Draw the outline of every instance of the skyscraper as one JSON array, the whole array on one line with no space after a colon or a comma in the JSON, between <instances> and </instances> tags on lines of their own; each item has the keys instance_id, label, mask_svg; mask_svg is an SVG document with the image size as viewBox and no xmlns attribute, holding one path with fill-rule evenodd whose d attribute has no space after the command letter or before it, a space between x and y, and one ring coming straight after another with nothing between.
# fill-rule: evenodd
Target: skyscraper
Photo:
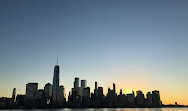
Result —
<instances>
[{"instance_id":1,"label":"skyscraper","mask_svg":"<svg viewBox=\"0 0 188 111\"><path fill-rule=\"evenodd\" d=\"M98 91L97 89L98 93L98 99L102 100L104 95L103 94L103 87L98 87Z\"/></svg>"},{"instance_id":2,"label":"skyscraper","mask_svg":"<svg viewBox=\"0 0 188 111\"><path fill-rule=\"evenodd\" d=\"M59 84L59 65L55 65L54 70L53 82L52 91L52 101L56 103L57 101L58 90Z\"/></svg>"},{"instance_id":3,"label":"skyscraper","mask_svg":"<svg viewBox=\"0 0 188 111\"><path fill-rule=\"evenodd\" d=\"M95 82L95 87L94 91L95 99L99 98L98 97L98 89L97 82Z\"/></svg>"},{"instance_id":4,"label":"skyscraper","mask_svg":"<svg viewBox=\"0 0 188 111\"><path fill-rule=\"evenodd\" d=\"M37 103L36 105L37 96L38 88L38 83L30 83L26 84L26 93L25 97L26 101L25 107L28 108L32 108L36 107Z\"/></svg>"},{"instance_id":5,"label":"skyscraper","mask_svg":"<svg viewBox=\"0 0 188 111\"><path fill-rule=\"evenodd\" d=\"M120 89L120 95L122 95L122 89Z\"/></svg>"},{"instance_id":6,"label":"skyscraper","mask_svg":"<svg viewBox=\"0 0 188 111\"><path fill-rule=\"evenodd\" d=\"M75 90L78 91L79 85L79 78L77 77L75 77L74 86Z\"/></svg>"},{"instance_id":7,"label":"skyscraper","mask_svg":"<svg viewBox=\"0 0 188 111\"><path fill-rule=\"evenodd\" d=\"M31 99L35 99L36 97L37 92L38 88L38 83L29 83L27 84L26 85L26 101Z\"/></svg>"},{"instance_id":8,"label":"skyscraper","mask_svg":"<svg viewBox=\"0 0 188 111\"><path fill-rule=\"evenodd\" d=\"M148 92L146 96L147 96L146 103L146 105L152 105L152 96L151 92Z\"/></svg>"},{"instance_id":9,"label":"skyscraper","mask_svg":"<svg viewBox=\"0 0 188 111\"><path fill-rule=\"evenodd\" d=\"M158 90L154 90L153 92L152 90L152 101L153 105L157 106L161 106L160 94Z\"/></svg>"},{"instance_id":10,"label":"skyscraper","mask_svg":"<svg viewBox=\"0 0 188 111\"><path fill-rule=\"evenodd\" d=\"M79 87L78 94L80 97L81 95L81 99L82 99L84 88L86 88L86 80L81 80L81 87Z\"/></svg>"},{"instance_id":11,"label":"skyscraper","mask_svg":"<svg viewBox=\"0 0 188 111\"><path fill-rule=\"evenodd\" d=\"M143 91L138 90L137 92L136 90L136 101L137 105L144 105L145 100L144 95L142 92Z\"/></svg>"},{"instance_id":12,"label":"skyscraper","mask_svg":"<svg viewBox=\"0 0 188 111\"><path fill-rule=\"evenodd\" d=\"M97 82L95 82L95 89L97 89L98 85L97 87Z\"/></svg>"},{"instance_id":13,"label":"skyscraper","mask_svg":"<svg viewBox=\"0 0 188 111\"><path fill-rule=\"evenodd\" d=\"M16 90L16 88L14 88L12 94L12 102L15 102Z\"/></svg>"},{"instance_id":14,"label":"skyscraper","mask_svg":"<svg viewBox=\"0 0 188 111\"><path fill-rule=\"evenodd\" d=\"M113 83L113 89L115 96L116 94L116 92L115 83Z\"/></svg>"},{"instance_id":15,"label":"skyscraper","mask_svg":"<svg viewBox=\"0 0 188 111\"><path fill-rule=\"evenodd\" d=\"M65 91L64 86L60 86L58 89L57 94L57 105L61 107L64 105L66 100L65 99Z\"/></svg>"},{"instance_id":16,"label":"skyscraper","mask_svg":"<svg viewBox=\"0 0 188 111\"><path fill-rule=\"evenodd\" d=\"M86 80L81 80L81 87L86 88Z\"/></svg>"},{"instance_id":17,"label":"skyscraper","mask_svg":"<svg viewBox=\"0 0 188 111\"><path fill-rule=\"evenodd\" d=\"M47 83L44 88L45 95L46 99L50 99L52 95L52 85L49 83Z\"/></svg>"},{"instance_id":18,"label":"skyscraper","mask_svg":"<svg viewBox=\"0 0 188 111\"><path fill-rule=\"evenodd\" d=\"M74 86L74 88L72 88L72 98L73 102L77 101L78 97L79 89L79 78L77 77L75 77Z\"/></svg>"}]
</instances>

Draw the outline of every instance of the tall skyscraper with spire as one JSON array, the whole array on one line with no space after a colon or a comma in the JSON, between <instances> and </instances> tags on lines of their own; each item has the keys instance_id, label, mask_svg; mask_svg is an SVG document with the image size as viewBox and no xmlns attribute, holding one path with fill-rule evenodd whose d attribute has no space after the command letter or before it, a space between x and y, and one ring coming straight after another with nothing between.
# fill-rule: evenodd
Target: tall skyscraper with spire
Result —
<instances>
[{"instance_id":1,"label":"tall skyscraper with spire","mask_svg":"<svg viewBox=\"0 0 188 111\"><path fill-rule=\"evenodd\" d=\"M59 71L58 58L57 61L57 65L55 65L54 70L53 82L52 91L52 102L56 103L57 102L57 98L59 85Z\"/></svg>"}]
</instances>

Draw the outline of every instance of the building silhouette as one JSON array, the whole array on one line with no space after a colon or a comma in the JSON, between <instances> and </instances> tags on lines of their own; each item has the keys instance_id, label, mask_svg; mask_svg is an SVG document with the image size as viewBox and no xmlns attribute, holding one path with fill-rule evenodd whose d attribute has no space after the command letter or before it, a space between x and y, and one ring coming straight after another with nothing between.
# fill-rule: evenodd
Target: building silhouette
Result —
<instances>
[{"instance_id":1,"label":"building silhouette","mask_svg":"<svg viewBox=\"0 0 188 111\"><path fill-rule=\"evenodd\" d=\"M117 101L117 97L115 89L115 83L113 83L113 87L112 91L109 87L108 90L108 92L106 96L106 101L107 107L111 107L116 106Z\"/></svg>"},{"instance_id":2,"label":"building silhouette","mask_svg":"<svg viewBox=\"0 0 188 111\"><path fill-rule=\"evenodd\" d=\"M37 92L38 88L38 83L29 83L27 84L26 85L26 101L31 99L35 99L36 97Z\"/></svg>"},{"instance_id":3,"label":"building silhouette","mask_svg":"<svg viewBox=\"0 0 188 111\"><path fill-rule=\"evenodd\" d=\"M136 99L135 100L137 105L140 106L144 106L145 102L145 98L143 93L141 93L143 92L139 90L137 91L136 92Z\"/></svg>"},{"instance_id":4,"label":"building silhouette","mask_svg":"<svg viewBox=\"0 0 188 111\"><path fill-rule=\"evenodd\" d=\"M25 107L28 108L32 108L36 106L37 106L37 97L38 83L30 83L26 84L26 102Z\"/></svg>"},{"instance_id":5,"label":"building silhouette","mask_svg":"<svg viewBox=\"0 0 188 111\"><path fill-rule=\"evenodd\" d=\"M108 91L106 95L103 92L103 87L99 86L97 82L94 83L94 90L92 93L89 86L87 86L87 81L85 80L81 80L77 77L76 76L73 83L73 87L69 93L68 97L68 101L66 101L65 91L65 87L63 85L59 86L59 69L60 71L59 65L55 65L54 70L53 76L53 80L52 84L49 83L45 84L44 89L38 89L38 83L30 83L26 84L26 91L25 95L22 95L18 94L16 98L16 88L14 88L12 94L12 98L10 98L4 97L0 98L0 108L54 108L88 108L92 107L93 108L105 108L126 107L161 107L162 103L160 99L160 94L158 90L155 90L146 94L146 99L145 97L141 90L136 91L136 97L133 90L131 94L123 94L122 89L120 89L119 95L116 91L116 86L114 82L113 85L113 89L108 88ZM175 106L179 106L176 102ZM81 84L78 83L80 82Z\"/></svg>"},{"instance_id":6,"label":"building silhouette","mask_svg":"<svg viewBox=\"0 0 188 111\"><path fill-rule=\"evenodd\" d=\"M98 89L97 82L95 82L95 86L94 93L94 98L97 99L98 99Z\"/></svg>"},{"instance_id":7,"label":"building silhouette","mask_svg":"<svg viewBox=\"0 0 188 111\"><path fill-rule=\"evenodd\" d=\"M152 90L152 102L154 106L161 106L160 94L158 90L154 90L153 92Z\"/></svg>"},{"instance_id":8,"label":"building silhouette","mask_svg":"<svg viewBox=\"0 0 188 111\"><path fill-rule=\"evenodd\" d=\"M46 107L46 102L45 93L43 89L39 89L38 91L37 89L36 102L35 107L39 108L43 108Z\"/></svg>"},{"instance_id":9,"label":"building silhouette","mask_svg":"<svg viewBox=\"0 0 188 111\"><path fill-rule=\"evenodd\" d=\"M52 91L52 102L55 103L57 102L58 95L57 97L58 93L59 81L59 65L55 65L54 70L53 82Z\"/></svg>"},{"instance_id":10,"label":"building silhouette","mask_svg":"<svg viewBox=\"0 0 188 111\"><path fill-rule=\"evenodd\" d=\"M16 103L18 108L22 107L22 109L25 105L25 95L21 95L19 93L16 97Z\"/></svg>"},{"instance_id":11,"label":"building silhouette","mask_svg":"<svg viewBox=\"0 0 188 111\"><path fill-rule=\"evenodd\" d=\"M12 102L15 102L16 92L16 88L14 88L12 94Z\"/></svg>"},{"instance_id":12,"label":"building silhouette","mask_svg":"<svg viewBox=\"0 0 188 111\"><path fill-rule=\"evenodd\" d=\"M151 92L148 92L146 96L147 97L146 100L146 106L152 106L152 96Z\"/></svg>"},{"instance_id":13,"label":"building silhouette","mask_svg":"<svg viewBox=\"0 0 188 111\"><path fill-rule=\"evenodd\" d=\"M58 87L57 97L57 101L56 105L59 107L63 107L66 101L65 96L65 90L64 86L60 85L62 86Z\"/></svg>"},{"instance_id":14,"label":"building silhouette","mask_svg":"<svg viewBox=\"0 0 188 111\"><path fill-rule=\"evenodd\" d=\"M134 91L132 91L132 94L127 94L127 105L129 106L133 106L135 103L135 98Z\"/></svg>"},{"instance_id":15,"label":"building silhouette","mask_svg":"<svg viewBox=\"0 0 188 111\"><path fill-rule=\"evenodd\" d=\"M50 100L52 96L52 85L49 83L47 83L44 88L45 97L47 102L48 105L50 102Z\"/></svg>"},{"instance_id":16,"label":"building silhouette","mask_svg":"<svg viewBox=\"0 0 188 111\"><path fill-rule=\"evenodd\" d=\"M86 86L86 80L81 80L81 87L86 88L87 84Z\"/></svg>"}]
</instances>

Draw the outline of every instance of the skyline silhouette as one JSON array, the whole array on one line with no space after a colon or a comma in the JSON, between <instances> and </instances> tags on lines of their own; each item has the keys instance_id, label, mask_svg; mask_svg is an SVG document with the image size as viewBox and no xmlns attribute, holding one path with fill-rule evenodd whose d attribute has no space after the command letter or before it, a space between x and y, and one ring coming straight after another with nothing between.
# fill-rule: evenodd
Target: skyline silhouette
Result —
<instances>
[{"instance_id":1,"label":"skyline silhouette","mask_svg":"<svg viewBox=\"0 0 188 111\"><path fill-rule=\"evenodd\" d=\"M104 92L102 86L98 86L98 84L95 80L95 88L92 93L91 89L90 91L90 86L87 86L87 80L81 80L77 77L76 76L73 84L73 88L69 91L68 97L66 97L65 88L64 86L59 84L59 75L60 69L58 64L58 60L57 59L57 63L54 67L53 81L51 85L51 83L46 83L43 89L39 89L38 87L38 83L31 82L26 84L26 90L25 94L16 94L16 88L13 88L12 97L12 98L5 97L1 97L0 100L0 108L4 109L9 108L13 109L22 108L32 109L35 108L39 109L41 108L43 109L50 108L131 108L138 108L142 107L143 108L172 107L186 107L188 106L180 105L176 102L175 102L173 106L172 104L166 105L163 104L160 98L160 94L158 90L153 90L152 93L147 91L147 95L144 95L141 90L137 90L136 93L132 90L132 93L126 94L123 93L121 88L118 95L116 89L116 85L114 82L112 91L108 86L108 91L106 95L102 92Z\"/></svg>"},{"instance_id":2,"label":"skyline silhouette","mask_svg":"<svg viewBox=\"0 0 188 111\"><path fill-rule=\"evenodd\" d=\"M75 76L87 80L87 85L90 86L90 90L94 91L95 87L94 83L96 81L103 86L104 94L107 94L109 85L112 90L112 84L116 82L116 92L122 89L122 93L128 94L132 93L132 90L136 91L140 90L146 95L148 91L152 91L156 89L160 91L160 96L163 104L174 104L175 101L179 104L188 105L188 91L187 87L188 69L187 71L188 55L188 0L159 0L155 1L147 0L142 1L138 0L114 1L115 0L93 1L53 1L47 0L43 1L5 0L0 0L0 82L0 97L12 97L12 91L15 87L18 94L25 94L25 85L31 82L38 83L38 88L43 89L46 83L52 83L54 66L58 55L60 68L60 84L66 87L65 94L73 87L72 81Z\"/></svg>"},{"instance_id":3,"label":"skyline silhouette","mask_svg":"<svg viewBox=\"0 0 188 111\"><path fill-rule=\"evenodd\" d=\"M64 86L59 84L59 73L60 69L58 63L58 59L57 61L57 65L54 66L54 69L53 80L52 84L48 83L46 83L43 89L38 89L38 83L27 83L26 86L26 92L23 96L23 94L16 94L16 88L14 88L12 94L12 98L2 97L0 99L0 109L24 108L30 109L37 108L38 109L43 108L41 109L52 108L111 108L130 107L134 108L139 107L143 107L154 108L159 107L159 108L164 106L160 98L160 94L158 90L155 90L147 93L146 98L145 97L141 90L136 91L136 96L133 90L131 94L123 94L121 88L119 94L116 93L116 86L114 82L112 91L109 86L108 89L108 93L105 95L103 92L103 87L99 86L98 85L96 81L95 84L95 88L93 92L91 92L90 88L91 87L87 86L87 80L81 80L81 84L79 84L80 82L79 78L75 76L74 87L70 89L72 90L70 91L69 92L67 100L66 97L65 88ZM175 104L176 107L181 107L182 105L177 104L177 101Z\"/></svg>"}]
</instances>

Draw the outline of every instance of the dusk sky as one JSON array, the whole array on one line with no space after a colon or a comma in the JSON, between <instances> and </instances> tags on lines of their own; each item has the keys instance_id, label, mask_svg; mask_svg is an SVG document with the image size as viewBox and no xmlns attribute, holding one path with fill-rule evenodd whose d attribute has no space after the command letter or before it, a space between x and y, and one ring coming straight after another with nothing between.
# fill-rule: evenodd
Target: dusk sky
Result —
<instances>
[{"instance_id":1,"label":"dusk sky","mask_svg":"<svg viewBox=\"0 0 188 111\"><path fill-rule=\"evenodd\" d=\"M118 94L121 87L124 93L131 93L131 89L135 91L140 90L145 94L149 91L156 90L160 90L161 99L164 104L168 104L176 102L180 104L188 105L188 26L188 0L92 0L78 0L80 1L64 0L51 1L45 0L0 0L0 97L4 96L11 97L12 89L16 88L17 94L25 94L26 84L29 82L35 82L39 83L39 89L43 89L46 83L52 83L54 66L56 65L57 57L59 58L60 72L60 84L65 86L66 96L73 86L74 77L87 80L87 86L91 86L91 92L93 92L94 82L97 81L99 86L103 86L105 95L109 86L112 89L112 83L116 84Z\"/></svg>"}]
</instances>

